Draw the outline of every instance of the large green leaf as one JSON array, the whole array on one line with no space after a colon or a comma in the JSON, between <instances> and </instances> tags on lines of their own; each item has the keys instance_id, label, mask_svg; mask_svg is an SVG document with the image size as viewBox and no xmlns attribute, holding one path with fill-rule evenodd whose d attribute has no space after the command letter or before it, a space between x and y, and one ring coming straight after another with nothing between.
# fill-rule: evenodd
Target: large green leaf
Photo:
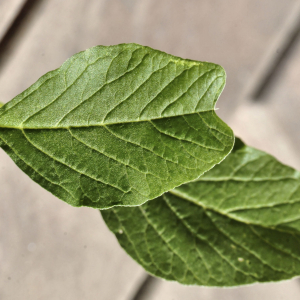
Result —
<instances>
[{"instance_id":1,"label":"large green leaf","mask_svg":"<svg viewBox=\"0 0 300 300\"><path fill-rule=\"evenodd\" d=\"M98 46L77 54L64 63L60 68L46 74L29 88L0 109L0 138L2 147L12 158L21 169L42 186L63 200L74 206L84 205L100 208L106 208L118 205L139 205L181 184L195 179L221 161L231 150L234 138L231 129L217 117L214 110L215 104L225 84L225 71L216 64L186 60L146 47L134 44L123 44L115 46Z\"/></svg>"},{"instance_id":2,"label":"large green leaf","mask_svg":"<svg viewBox=\"0 0 300 300\"><path fill-rule=\"evenodd\" d=\"M298 219L300 219L299 194L300 181L298 172L277 162L273 157L255 149L246 146L238 139L234 150L222 163L204 175L197 181L183 185L141 206L132 208L114 208L101 212L107 225L115 234L122 247L151 274L170 280L175 280L185 284L192 284L212 286L230 286L287 279L300 274L300 232Z\"/></svg>"}]
</instances>

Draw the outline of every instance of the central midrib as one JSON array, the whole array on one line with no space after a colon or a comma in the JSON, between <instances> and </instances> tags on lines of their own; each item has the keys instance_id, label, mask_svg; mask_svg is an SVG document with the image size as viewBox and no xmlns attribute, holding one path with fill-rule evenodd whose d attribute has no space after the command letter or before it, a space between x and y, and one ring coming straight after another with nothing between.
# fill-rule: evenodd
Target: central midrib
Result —
<instances>
[{"instance_id":1,"label":"central midrib","mask_svg":"<svg viewBox=\"0 0 300 300\"><path fill-rule=\"evenodd\" d=\"M48 130L77 128L96 127L103 127L112 125L125 124L135 123L150 122L158 120L171 118L187 116L188 115L199 114L207 112L214 111L215 113L215 109L208 109L210 110L205 110L197 112L188 113L174 116L165 116L151 119L139 120L133 120L116 122L108 123L101 123L81 125L60 126L53 127L47 126L43 127L23 126L19 125L13 126L2 125L1 122L1 116L0 119L0 130L1 128L8 129L14 129L27 130L25 129L32 130L41 130L43 129ZM223 134L225 133L220 132Z\"/></svg>"}]
</instances>

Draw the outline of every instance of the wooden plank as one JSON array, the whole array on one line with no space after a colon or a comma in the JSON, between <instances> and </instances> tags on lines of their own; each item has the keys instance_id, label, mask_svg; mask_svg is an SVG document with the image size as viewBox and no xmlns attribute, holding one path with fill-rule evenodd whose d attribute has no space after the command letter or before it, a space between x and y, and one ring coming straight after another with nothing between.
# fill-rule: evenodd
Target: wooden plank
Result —
<instances>
[{"instance_id":1,"label":"wooden plank","mask_svg":"<svg viewBox=\"0 0 300 300\"><path fill-rule=\"evenodd\" d=\"M239 108L229 122L237 136L241 136L247 143L272 154L284 163L300 170L300 137L299 133L300 127L300 121L299 117L300 109L300 87L299 83L300 73L300 35L298 41L289 56L285 59L284 63L278 72L270 88L259 102L249 100Z\"/></svg>"},{"instance_id":2,"label":"wooden plank","mask_svg":"<svg viewBox=\"0 0 300 300\"><path fill-rule=\"evenodd\" d=\"M0 41L17 15L18 15L19 11L22 6L26 1L27 0L1 0L0 3Z\"/></svg>"},{"instance_id":3,"label":"wooden plank","mask_svg":"<svg viewBox=\"0 0 300 300\"><path fill-rule=\"evenodd\" d=\"M300 74L300 35L298 35L298 40L291 54L286 61L280 73L280 76L277 76L273 85L273 88L264 99L265 104L267 108L273 116L273 118L277 120L278 124L282 131L288 139L298 158L300 151L300 120L299 116L300 112L300 86L299 82ZM300 164L298 168L300 171Z\"/></svg>"},{"instance_id":4,"label":"wooden plank","mask_svg":"<svg viewBox=\"0 0 300 300\"><path fill-rule=\"evenodd\" d=\"M184 57L217 62L225 66L229 75L228 86L219 105L221 114L228 119L237 103L239 93L255 68L258 59L284 19L293 0L280 1L268 0L226 1L200 1L118 0L104 1L44 0L37 9L35 14L22 28L23 35L16 41L5 66L0 72L0 101L6 102L30 85L44 73L59 66L66 59L76 52L98 44L115 44L125 42L135 42L147 45ZM49 299L65 297L67 299L130 299L136 285L144 273L118 246L115 239L108 231L95 210L73 208L56 199L31 181L17 169L6 155L1 152L0 163L0 188L1 192L0 211L1 248L0 253L1 268L0 279L0 299ZM266 22L266 10L269 15Z\"/></svg>"},{"instance_id":5,"label":"wooden plank","mask_svg":"<svg viewBox=\"0 0 300 300\"><path fill-rule=\"evenodd\" d=\"M291 281L275 283L263 284L259 284L234 288L214 288L190 286L186 286L180 285L174 282L166 282L158 284L152 288L152 292L151 292L141 300L155 300L159 299L168 300L184 300L182 299L197 300L201 299L210 300L245 300L262 299L283 300L281 299L295 300L299 299L299 281L295 279Z\"/></svg>"},{"instance_id":6,"label":"wooden plank","mask_svg":"<svg viewBox=\"0 0 300 300\"><path fill-rule=\"evenodd\" d=\"M66 204L41 188L18 169L2 150L0 156L0 187L1 191L0 208L0 260L1 264L0 281L0 300L21 299L89 299L93 300L106 299L127 299L133 292L135 287L144 271L121 249L115 238L109 231L103 221L98 210L86 208L74 208Z\"/></svg>"},{"instance_id":7,"label":"wooden plank","mask_svg":"<svg viewBox=\"0 0 300 300\"><path fill-rule=\"evenodd\" d=\"M295 4L286 21L281 28L276 37L270 46L266 50L263 58L253 77L253 80L250 81L248 91L246 88L245 94L250 96L257 100L264 97L264 92L272 88L272 80L281 69L284 64L295 46L297 39L300 34L300 1Z\"/></svg>"},{"instance_id":8,"label":"wooden plank","mask_svg":"<svg viewBox=\"0 0 300 300\"><path fill-rule=\"evenodd\" d=\"M283 163L291 166L299 170L300 170L300 161L299 148L298 150L291 134L289 136L280 122L278 117L276 114L276 107L272 103L268 101L260 103L256 103L249 100L249 102L238 109L233 117L229 122L229 124L234 131L236 136L241 137L247 144L267 152L274 156ZM293 113L290 105L288 109L289 112L284 115L286 117L285 121L288 122L289 115ZM294 129L299 131L300 125L299 120L297 120L298 124ZM289 104L288 100L284 103Z\"/></svg>"}]
</instances>

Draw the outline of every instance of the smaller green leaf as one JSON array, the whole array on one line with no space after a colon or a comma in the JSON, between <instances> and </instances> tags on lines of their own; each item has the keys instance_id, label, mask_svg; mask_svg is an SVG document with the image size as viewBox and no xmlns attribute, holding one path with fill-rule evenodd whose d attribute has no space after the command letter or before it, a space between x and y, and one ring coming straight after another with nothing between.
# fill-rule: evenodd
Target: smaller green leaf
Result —
<instances>
[{"instance_id":1,"label":"smaller green leaf","mask_svg":"<svg viewBox=\"0 0 300 300\"><path fill-rule=\"evenodd\" d=\"M0 106L1 108L4 104L0 102Z\"/></svg>"},{"instance_id":2,"label":"smaller green leaf","mask_svg":"<svg viewBox=\"0 0 300 300\"><path fill-rule=\"evenodd\" d=\"M300 232L299 227L300 211L299 188L300 184L299 173L291 168L283 165L264 152L245 146L238 138L232 153L221 163L194 182L183 185L141 206L132 208L118 207L101 212L106 223L127 253L153 275L186 284L213 286L231 286L288 279L300 275Z\"/></svg>"},{"instance_id":3,"label":"smaller green leaf","mask_svg":"<svg viewBox=\"0 0 300 300\"><path fill-rule=\"evenodd\" d=\"M296 231L300 233L300 172L288 166L282 164L270 155L264 152L244 145L241 140L236 139L236 144L231 154L221 163L198 179L199 183L188 183L177 188L172 192L181 197L187 198L191 201L201 205L207 209L211 209L238 221L259 225L264 227L275 228L290 231Z\"/></svg>"}]
</instances>

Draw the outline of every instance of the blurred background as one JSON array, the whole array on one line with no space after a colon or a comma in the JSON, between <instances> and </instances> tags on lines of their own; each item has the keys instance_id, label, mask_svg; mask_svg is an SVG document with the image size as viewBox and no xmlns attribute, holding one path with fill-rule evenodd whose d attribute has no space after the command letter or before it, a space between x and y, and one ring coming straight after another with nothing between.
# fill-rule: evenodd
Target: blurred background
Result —
<instances>
[{"instance_id":1,"label":"blurred background","mask_svg":"<svg viewBox=\"0 0 300 300\"><path fill-rule=\"evenodd\" d=\"M300 170L300 0L226 0L63 0L0 0L0 101L5 103L31 85L43 74L60 66L64 61L75 53L93 46L135 42L185 58L218 63L227 70L227 85L217 105L219 116L248 144L271 153L281 161ZM86 208L74 208L57 199L33 182L17 168L7 155L0 150L0 300L26 299L103 300L163 300L266 299L299 299L300 281L296 279L279 283L260 284L230 289L195 287L189 287L149 277L119 246L114 236L108 231L97 210Z\"/></svg>"}]
</instances>

